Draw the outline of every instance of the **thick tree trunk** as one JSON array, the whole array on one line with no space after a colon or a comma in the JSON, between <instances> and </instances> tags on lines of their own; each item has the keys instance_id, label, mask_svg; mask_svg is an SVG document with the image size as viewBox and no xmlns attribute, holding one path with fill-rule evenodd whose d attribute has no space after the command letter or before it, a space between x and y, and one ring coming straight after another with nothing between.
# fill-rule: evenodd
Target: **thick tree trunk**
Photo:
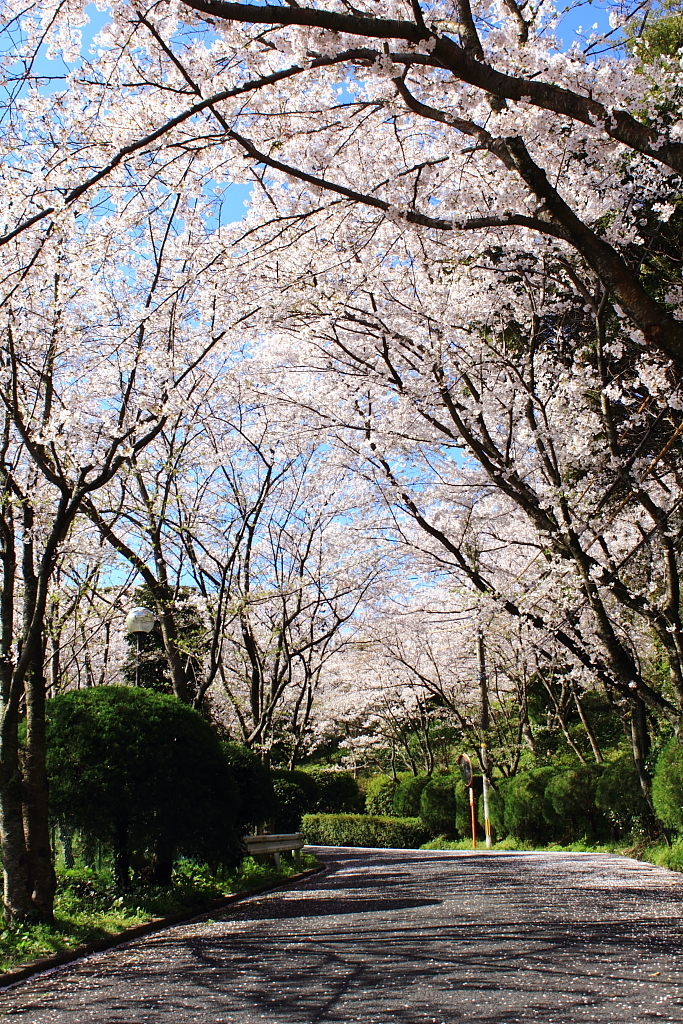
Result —
<instances>
[{"instance_id":1,"label":"thick tree trunk","mask_svg":"<svg viewBox=\"0 0 683 1024\"><path fill-rule=\"evenodd\" d=\"M183 660L178 649L176 626L172 611L158 603L157 611L173 689L175 696L184 703L192 703Z\"/></svg>"},{"instance_id":2,"label":"thick tree trunk","mask_svg":"<svg viewBox=\"0 0 683 1024\"><path fill-rule=\"evenodd\" d=\"M656 815L652 801L651 780L645 764L646 758L649 752L650 742L647 724L646 705L640 697L635 697L632 702L630 719L631 731L631 739L633 756L643 794L651 813L654 822Z\"/></svg>"},{"instance_id":3,"label":"thick tree trunk","mask_svg":"<svg viewBox=\"0 0 683 1024\"><path fill-rule=\"evenodd\" d=\"M0 841L2 850L4 919L11 924L33 920L33 908L30 889L29 868L24 832L21 777L18 737L18 715L12 708L5 706L0 735Z\"/></svg>"},{"instance_id":4,"label":"thick tree trunk","mask_svg":"<svg viewBox=\"0 0 683 1024\"><path fill-rule=\"evenodd\" d=\"M167 886L171 885L174 859L172 846L166 841L160 838L155 845L151 868L151 882L156 885Z\"/></svg>"},{"instance_id":5,"label":"thick tree trunk","mask_svg":"<svg viewBox=\"0 0 683 1024\"><path fill-rule=\"evenodd\" d=\"M29 869L29 882L32 894L34 915L42 920L49 922L53 920L53 906L56 887L56 877L53 863L49 825L47 772L46 767L46 722L45 718L46 688L43 670L42 658L37 658L26 682L26 744L23 760L23 783L22 787L24 830Z\"/></svg>"},{"instance_id":6,"label":"thick tree trunk","mask_svg":"<svg viewBox=\"0 0 683 1024\"><path fill-rule=\"evenodd\" d=\"M128 826L127 823L120 823L117 827L113 842L114 864L114 875L115 881L118 887L124 890L128 888L130 881L130 860Z\"/></svg>"}]
</instances>

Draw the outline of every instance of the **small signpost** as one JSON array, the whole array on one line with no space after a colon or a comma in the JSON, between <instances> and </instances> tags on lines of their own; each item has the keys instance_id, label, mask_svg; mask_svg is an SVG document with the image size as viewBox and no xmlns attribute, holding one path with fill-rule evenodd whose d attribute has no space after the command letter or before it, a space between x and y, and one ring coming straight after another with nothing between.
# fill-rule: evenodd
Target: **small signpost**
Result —
<instances>
[{"instance_id":1,"label":"small signpost","mask_svg":"<svg viewBox=\"0 0 683 1024\"><path fill-rule=\"evenodd\" d=\"M472 841L472 848L476 850L477 846L476 831L476 808L474 786L474 774L470 758L465 753L458 756L458 763L463 781L469 790L470 814L471 819Z\"/></svg>"}]
</instances>

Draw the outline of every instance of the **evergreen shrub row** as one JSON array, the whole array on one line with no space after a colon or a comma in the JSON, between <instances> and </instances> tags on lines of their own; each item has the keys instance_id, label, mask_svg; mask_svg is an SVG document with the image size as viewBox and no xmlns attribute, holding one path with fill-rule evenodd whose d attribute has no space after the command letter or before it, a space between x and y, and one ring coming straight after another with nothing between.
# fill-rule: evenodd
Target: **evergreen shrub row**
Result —
<instances>
[{"instance_id":1,"label":"evergreen shrub row","mask_svg":"<svg viewBox=\"0 0 683 1024\"><path fill-rule=\"evenodd\" d=\"M634 763L629 754L605 765L545 766L522 772L508 779L498 781L490 799L490 810L493 826L499 836L509 835L538 844L553 842L569 842L584 838L591 842L615 839L628 833L648 816L649 810L642 793Z\"/></svg>"},{"instance_id":2,"label":"evergreen shrub row","mask_svg":"<svg viewBox=\"0 0 683 1024\"><path fill-rule=\"evenodd\" d=\"M431 837L442 836L451 839L470 835L471 828L470 819L469 793L462 780L459 773L428 776L415 776L404 772L394 779L386 775L377 775L370 779L366 787L365 809L368 814L404 817L419 817ZM475 778L475 794L481 796L481 778ZM483 824L479 834L483 836Z\"/></svg>"},{"instance_id":3,"label":"evergreen shrub row","mask_svg":"<svg viewBox=\"0 0 683 1024\"><path fill-rule=\"evenodd\" d=\"M302 827L307 843L312 845L358 847L413 849L419 848L429 837L429 831L418 817L403 818L374 815L352 814L308 814L303 817Z\"/></svg>"},{"instance_id":4,"label":"evergreen shrub row","mask_svg":"<svg viewBox=\"0 0 683 1024\"><path fill-rule=\"evenodd\" d=\"M275 832L294 832L300 829L303 815L309 813L351 813L363 810L363 796L353 775L346 772L313 767L302 770L277 769L271 772L275 801L273 827Z\"/></svg>"},{"instance_id":5,"label":"evergreen shrub row","mask_svg":"<svg viewBox=\"0 0 683 1024\"><path fill-rule=\"evenodd\" d=\"M508 779L498 779L489 792L490 817L498 838L509 836L539 845L555 842L569 843L584 839L589 842L614 840L627 836L651 819L631 755L627 753L606 764L573 765L562 763L525 770ZM471 832L469 794L458 773L418 777L405 773L394 779L382 774L371 778L366 788L366 810L368 814L419 818L430 837L469 838ZM673 741L662 752L657 765L653 792L657 813L664 823L675 828L683 828L683 749ZM474 783L478 809L478 838L483 839L482 779L475 776Z\"/></svg>"}]
</instances>

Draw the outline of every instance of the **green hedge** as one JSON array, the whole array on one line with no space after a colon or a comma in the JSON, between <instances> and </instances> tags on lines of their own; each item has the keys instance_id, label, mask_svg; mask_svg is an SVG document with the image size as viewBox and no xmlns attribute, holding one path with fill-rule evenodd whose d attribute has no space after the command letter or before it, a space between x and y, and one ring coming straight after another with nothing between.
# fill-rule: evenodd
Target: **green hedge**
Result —
<instances>
[{"instance_id":1,"label":"green hedge","mask_svg":"<svg viewBox=\"0 0 683 1024\"><path fill-rule=\"evenodd\" d=\"M605 815L596 805L596 790L603 769L601 765L591 764L566 768L553 776L546 786L544 796L556 816L557 827L556 838L560 841L570 841L585 837L590 843L608 839L610 832L609 823Z\"/></svg>"},{"instance_id":2,"label":"green hedge","mask_svg":"<svg viewBox=\"0 0 683 1024\"><path fill-rule=\"evenodd\" d=\"M393 795L393 813L399 817L419 817L421 795L429 780L427 776L406 775L400 779Z\"/></svg>"},{"instance_id":3,"label":"green hedge","mask_svg":"<svg viewBox=\"0 0 683 1024\"><path fill-rule=\"evenodd\" d=\"M558 773L554 767L540 767L516 774L499 785L504 804L504 824L506 833L518 839L544 844L554 840L562 823L545 793L550 780Z\"/></svg>"},{"instance_id":4,"label":"green hedge","mask_svg":"<svg viewBox=\"0 0 683 1024\"><path fill-rule=\"evenodd\" d=\"M275 812L272 818L272 825L274 833L290 833L300 831L302 817L308 810L310 806L309 800L307 795L300 786L285 779L276 778L273 784L273 788L275 804Z\"/></svg>"},{"instance_id":5,"label":"green hedge","mask_svg":"<svg viewBox=\"0 0 683 1024\"><path fill-rule=\"evenodd\" d=\"M365 810L367 814L384 816L393 814L393 798L398 782L394 779L385 775L378 775L371 778L367 784L365 794Z\"/></svg>"},{"instance_id":6,"label":"green hedge","mask_svg":"<svg viewBox=\"0 0 683 1024\"><path fill-rule=\"evenodd\" d=\"M419 818L402 818L355 814L310 814L303 817L302 827L307 843L314 845L412 849L419 848L429 837L429 832Z\"/></svg>"},{"instance_id":7,"label":"green hedge","mask_svg":"<svg viewBox=\"0 0 683 1024\"><path fill-rule=\"evenodd\" d=\"M432 777L422 790L420 801L420 817L432 837L441 835L453 839L456 835L456 799L455 790L459 779L452 775Z\"/></svg>"},{"instance_id":8,"label":"green hedge","mask_svg":"<svg viewBox=\"0 0 683 1024\"><path fill-rule=\"evenodd\" d=\"M653 783L652 794L654 804L657 815L665 825L679 830L683 828L683 750L674 737L662 750L657 761Z\"/></svg>"},{"instance_id":9,"label":"green hedge","mask_svg":"<svg viewBox=\"0 0 683 1024\"><path fill-rule=\"evenodd\" d=\"M320 792L315 805L308 808L309 812L328 813L354 813L361 812L364 808L365 799L356 779L350 772L322 768L318 766L304 768L303 772L314 779Z\"/></svg>"},{"instance_id":10,"label":"green hedge","mask_svg":"<svg viewBox=\"0 0 683 1024\"><path fill-rule=\"evenodd\" d=\"M643 794L637 770L631 753L627 753L606 765L596 787L596 806L605 813L612 826L614 839L628 835L644 821L648 821L651 813Z\"/></svg>"}]
</instances>

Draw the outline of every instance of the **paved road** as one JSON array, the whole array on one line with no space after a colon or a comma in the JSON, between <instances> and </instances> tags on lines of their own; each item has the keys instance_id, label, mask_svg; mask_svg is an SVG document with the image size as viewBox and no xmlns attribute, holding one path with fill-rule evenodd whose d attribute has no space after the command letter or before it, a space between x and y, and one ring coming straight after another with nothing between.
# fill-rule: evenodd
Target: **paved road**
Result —
<instances>
[{"instance_id":1,"label":"paved road","mask_svg":"<svg viewBox=\"0 0 683 1024\"><path fill-rule=\"evenodd\" d=\"M555 1024L639 1024L646 1021L683 1021L683 877L643 864L611 856L552 854L477 854L327 849L321 852L330 870L292 889L242 902L216 920L177 927L26 983L0 995L0 1017L28 1024L201 1024L353 1024L510 1024L551 1021Z\"/></svg>"}]
</instances>

